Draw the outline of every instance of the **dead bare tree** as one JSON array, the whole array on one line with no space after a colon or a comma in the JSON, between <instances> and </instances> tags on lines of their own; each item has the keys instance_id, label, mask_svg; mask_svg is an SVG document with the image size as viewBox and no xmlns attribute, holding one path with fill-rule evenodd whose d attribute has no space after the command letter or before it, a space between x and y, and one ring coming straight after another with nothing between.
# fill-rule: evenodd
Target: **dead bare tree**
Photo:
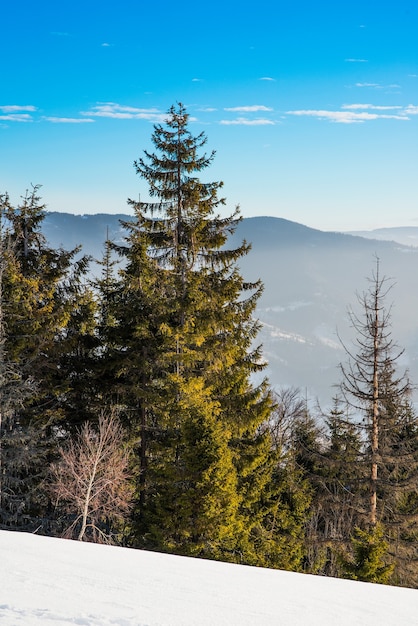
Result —
<instances>
[{"instance_id":1,"label":"dead bare tree","mask_svg":"<svg viewBox=\"0 0 418 626\"><path fill-rule=\"evenodd\" d=\"M381 278L379 271L379 259L376 259L376 268L370 280L370 289L358 298L363 310L363 317L359 317L352 312L350 314L352 325L356 333L357 350L353 353L343 344L349 359L348 364L340 366L343 377L341 385L342 393L348 404L365 417L366 437L369 447L367 456L370 463L369 523L372 528L377 524L378 492L379 480L378 471L381 464L382 414L382 406L390 400L394 404L400 403L409 393L410 385L406 373L397 378L394 376L395 366L403 351L397 347L391 336L391 309L385 307L385 299L393 284L385 277ZM394 373L389 385L382 383L390 370Z\"/></svg>"},{"instance_id":2,"label":"dead bare tree","mask_svg":"<svg viewBox=\"0 0 418 626\"><path fill-rule=\"evenodd\" d=\"M90 423L85 423L68 445L60 449L60 460L51 467L50 492L62 506L66 514L72 518L72 522L63 533L64 537L103 543L114 543L114 534L111 527L123 520L130 507L131 492L129 482L129 450L123 443L123 428L114 412L107 415L102 415L99 419L98 428L94 428Z\"/></svg>"}]
</instances>

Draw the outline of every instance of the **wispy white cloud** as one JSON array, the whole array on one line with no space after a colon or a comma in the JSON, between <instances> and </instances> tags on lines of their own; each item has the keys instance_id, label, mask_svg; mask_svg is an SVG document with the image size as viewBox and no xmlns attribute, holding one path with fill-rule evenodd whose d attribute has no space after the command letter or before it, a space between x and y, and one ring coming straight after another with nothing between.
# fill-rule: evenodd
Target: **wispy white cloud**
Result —
<instances>
[{"instance_id":1,"label":"wispy white cloud","mask_svg":"<svg viewBox=\"0 0 418 626\"><path fill-rule=\"evenodd\" d=\"M31 105L0 105L0 110L4 113L9 113L25 111L32 112L36 111L36 107Z\"/></svg>"},{"instance_id":2,"label":"wispy white cloud","mask_svg":"<svg viewBox=\"0 0 418 626\"><path fill-rule=\"evenodd\" d=\"M297 110L286 112L290 115L315 117L319 119L332 121L331 122L348 124L357 123L379 119L409 120L406 115L395 115L364 112L356 112L348 110L339 111L319 110Z\"/></svg>"},{"instance_id":3,"label":"wispy white cloud","mask_svg":"<svg viewBox=\"0 0 418 626\"><path fill-rule=\"evenodd\" d=\"M367 59L355 58L347 58L346 57L345 62L354 63L367 63L368 61Z\"/></svg>"},{"instance_id":4,"label":"wispy white cloud","mask_svg":"<svg viewBox=\"0 0 418 626\"><path fill-rule=\"evenodd\" d=\"M276 82L276 79L275 79L271 77L262 77L258 79L262 81L267 81Z\"/></svg>"},{"instance_id":5,"label":"wispy white cloud","mask_svg":"<svg viewBox=\"0 0 418 626\"><path fill-rule=\"evenodd\" d=\"M57 117L43 117L43 119L52 123L76 124L85 123L94 123L95 120L88 118L79 118Z\"/></svg>"},{"instance_id":6,"label":"wispy white cloud","mask_svg":"<svg viewBox=\"0 0 418 626\"><path fill-rule=\"evenodd\" d=\"M30 114L24 113L11 113L4 115L0 115L0 121L24 122L32 122L33 120L32 116Z\"/></svg>"},{"instance_id":7,"label":"wispy white cloud","mask_svg":"<svg viewBox=\"0 0 418 626\"><path fill-rule=\"evenodd\" d=\"M359 82L355 84L356 87L363 88L384 89L399 89L401 85L395 84L384 85L377 83Z\"/></svg>"},{"instance_id":8,"label":"wispy white cloud","mask_svg":"<svg viewBox=\"0 0 418 626\"><path fill-rule=\"evenodd\" d=\"M219 109L212 107L202 107L198 109L198 111L203 112L215 112Z\"/></svg>"},{"instance_id":9,"label":"wispy white cloud","mask_svg":"<svg viewBox=\"0 0 418 626\"><path fill-rule=\"evenodd\" d=\"M192 82L203 82L203 79L195 77L196 78L192 78Z\"/></svg>"},{"instance_id":10,"label":"wispy white cloud","mask_svg":"<svg viewBox=\"0 0 418 626\"><path fill-rule=\"evenodd\" d=\"M405 114L408 115L418 115L418 106L414 105L408 105L404 110Z\"/></svg>"},{"instance_id":11,"label":"wispy white cloud","mask_svg":"<svg viewBox=\"0 0 418 626\"><path fill-rule=\"evenodd\" d=\"M113 47L113 44L106 42L105 42L101 44L101 47L105 47L105 48L109 47Z\"/></svg>"},{"instance_id":12,"label":"wispy white cloud","mask_svg":"<svg viewBox=\"0 0 418 626\"><path fill-rule=\"evenodd\" d=\"M238 118L233 120L221 120L219 123L222 125L232 125L253 126L275 125L274 121L262 118L254 119L242 118Z\"/></svg>"},{"instance_id":13,"label":"wispy white cloud","mask_svg":"<svg viewBox=\"0 0 418 626\"><path fill-rule=\"evenodd\" d=\"M274 110L272 108L264 106L265 105L250 105L248 106L241 106L224 108L225 111L232 112L258 112L263 111L265 112Z\"/></svg>"},{"instance_id":14,"label":"wispy white cloud","mask_svg":"<svg viewBox=\"0 0 418 626\"><path fill-rule=\"evenodd\" d=\"M404 108L404 107L398 105L392 106L383 105L385 106L378 105L368 104L346 104L342 106L343 109L354 110L400 110Z\"/></svg>"},{"instance_id":15,"label":"wispy white cloud","mask_svg":"<svg viewBox=\"0 0 418 626\"><path fill-rule=\"evenodd\" d=\"M377 84L379 83L374 83L358 82L354 85L357 87L362 88L381 88L381 85Z\"/></svg>"},{"instance_id":16,"label":"wispy white cloud","mask_svg":"<svg viewBox=\"0 0 418 626\"><path fill-rule=\"evenodd\" d=\"M91 108L91 110L81 112L81 115L89 117L100 117L118 119L140 119L157 122L164 121L167 117L167 113L162 113L157 109L153 108L149 109L140 108L122 105L115 103L101 103Z\"/></svg>"},{"instance_id":17,"label":"wispy white cloud","mask_svg":"<svg viewBox=\"0 0 418 626\"><path fill-rule=\"evenodd\" d=\"M36 107L32 105L0 105L0 111L4 115L0 115L0 122L15 122L26 123L33 122L33 116L30 114L37 111Z\"/></svg>"},{"instance_id":18,"label":"wispy white cloud","mask_svg":"<svg viewBox=\"0 0 418 626\"><path fill-rule=\"evenodd\" d=\"M349 124L354 123L361 123L367 121L381 119L386 119L408 121L412 115L418 115L418 106L411 104L407 106L395 105L378 105L370 103L351 103L342 105L341 110L334 111L328 110L302 110L288 111L287 114L291 115L315 117L322 120L328 120L332 122Z\"/></svg>"}]
</instances>

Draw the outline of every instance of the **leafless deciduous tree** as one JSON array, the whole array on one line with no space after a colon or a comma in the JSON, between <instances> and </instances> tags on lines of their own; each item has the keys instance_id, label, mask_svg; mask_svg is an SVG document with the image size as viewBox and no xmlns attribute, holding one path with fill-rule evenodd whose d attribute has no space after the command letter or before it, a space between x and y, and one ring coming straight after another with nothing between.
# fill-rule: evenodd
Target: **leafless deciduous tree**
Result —
<instances>
[{"instance_id":1,"label":"leafless deciduous tree","mask_svg":"<svg viewBox=\"0 0 418 626\"><path fill-rule=\"evenodd\" d=\"M51 476L50 491L72 521L63 534L64 537L103 543L114 543L114 525L122 521L130 507L129 464L129 451L123 444L123 429L115 413L100 416L98 428L94 428L90 423L85 423L68 445L60 450L60 460L51 467Z\"/></svg>"},{"instance_id":2,"label":"leafless deciduous tree","mask_svg":"<svg viewBox=\"0 0 418 626\"><path fill-rule=\"evenodd\" d=\"M299 388L291 387L283 387L276 391L274 395L275 407L272 412L267 426L270 432L273 447L279 451L285 452L291 444L295 425L298 421L306 417L307 411L307 403L306 399L302 397L302 393Z\"/></svg>"}]
</instances>

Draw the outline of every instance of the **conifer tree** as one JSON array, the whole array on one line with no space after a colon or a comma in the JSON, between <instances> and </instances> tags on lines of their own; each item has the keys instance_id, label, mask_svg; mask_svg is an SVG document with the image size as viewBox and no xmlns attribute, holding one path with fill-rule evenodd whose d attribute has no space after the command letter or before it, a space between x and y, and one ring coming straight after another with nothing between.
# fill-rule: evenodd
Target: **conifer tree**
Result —
<instances>
[{"instance_id":1,"label":"conifer tree","mask_svg":"<svg viewBox=\"0 0 418 626\"><path fill-rule=\"evenodd\" d=\"M351 559L342 559L345 577L355 580L366 582L385 584L389 583L394 568L393 564L389 564L385 562L385 558L388 546L384 539L384 534L381 526L379 524L366 530L361 530L359 527L354 529L352 540L353 552Z\"/></svg>"},{"instance_id":2,"label":"conifer tree","mask_svg":"<svg viewBox=\"0 0 418 626\"><path fill-rule=\"evenodd\" d=\"M322 512L321 508L322 492L321 474L323 461L324 445L323 429L316 417L309 411L305 402L303 411L299 412L294 421L291 434L291 449L295 465L304 481L309 485L309 508L305 517L305 543L303 569L309 573L323 573L324 564L327 560L324 551L325 546L321 536Z\"/></svg>"},{"instance_id":3,"label":"conifer tree","mask_svg":"<svg viewBox=\"0 0 418 626\"><path fill-rule=\"evenodd\" d=\"M263 368L260 349L252 346L259 327L252 315L262 288L261 282L247 284L238 271L237 260L250 250L245 241L238 249L229 249L226 242L240 219L237 211L230 217L222 218L216 213L225 201L217 195L223 183L204 183L196 176L211 163L215 153L199 155L207 139L203 133L194 137L189 130L189 117L182 104L170 108L165 125L156 125L152 136L155 152L148 152L134 164L137 172L148 183L150 196L157 202L129 202L135 213L135 220L124 225L128 233L125 246L113 246L126 260L119 285L113 291L113 307L111 313L114 323L109 346L114 375L127 406L126 411L132 430L138 438L140 462L138 506L133 524L137 545L236 560L254 558L252 537L260 520L260 494L271 477L272 466L269 461L270 439L260 427L268 417L272 403L266 381L255 387L250 381L251 374Z\"/></svg>"},{"instance_id":4,"label":"conifer tree","mask_svg":"<svg viewBox=\"0 0 418 626\"><path fill-rule=\"evenodd\" d=\"M86 333L88 325L92 323L94 308L92 300L83 282L88 262L87 256L76 260L78 249L67 251L61 249L55 250L49 247L41 230L46 208L39 198L39 186L34 186L22 199L21 203L16 207L11 204L7 193L3 198L3 211L7 225L6 237L13 249L14 263L9 265L3 273L4 318L7 326L6 350L10 358L17 366L23 379L33 378L37 382L36 391L30 403L26 403L25 412L27 422L34 418L45 423L65 417L65 407L59 403L70 392L74 366L80 367L80 355L76 354L69 365L70 343L74 341L75 333L79 337Z\"/></svg>"},{"instance_id":5,"label":"conifer tree","mask_svg":"<svg viewBox=\"0 0 418 626\"><path fill-rule=\"evenodd\" d=\"M10 358L7 347L8 318L7 320L8 303L4 296L3 283L4 276L15 272L16 260L13 246L5 227L5 211L8 207L8 197L1 194L0 199L0 528L11 530L33 530L43 523L40 519L42 496L37 489L40 476L45 465L45 450L44 433L38 429L33 428L22 421L21 416L25 403L32 400L36 387L33 378L23 376L17 363Z\"/></svg>"},{"instance_id":6,"label":"conifer tree","mask_svg":"<svg viewBox=\"0 0 418 626\"><path fill-rule=\"evenodd\" d=\"M396 364L403 351L398 349L392 338L390 308L385 307L385 299L392 285L379 274L379 260L370 283L370 287L360 300L363 310L363 317L352 314L351 318L356 332L357 351L349 352L349 364L341 368L343 376L342 389L346 400L363 420L356 422L364 443L359 463L363 470L364 483L369 489L359 493L363 498L363 513L360 528L375 538L373 528L380 523L387 547L386 561L395 563L394 580L399 579L403 570L403 585L410 576L408 585L417 572L417 556L412 539L417 520L416 497L418 485L417 448L417 420L410 401L411 386L407 374L398 375ZM410 561L409 575L402 564ZM408 510L402 508L406 500L412 505Z\"/></svg>"},{"instance_id":7,"label":"conifer tree","mask_svg":"<svg viewBox=\"0 0 418 626\"><path fill-rule=\"evenodd\" d=\"M313 483L300 463L300 451L296 436L299 423L305 423L307 413L306 400L301 397L300 390L296 388L283 388L274 393L275 406L270 416L267 427L271 438L271 454L273 459L274 469L271 482L263 489L266 515L260 528L258 545L259 565L295 571L301 571L305 565L307 548L305 539L307 523L310 516L314 491Z\"/></svg>"},{"instance_id":8,"label":"conifer tree","mask_svg":"<svg viewBox=\"0 0 418 626\"><path fill-rule=\"evenodd\" d=\"M412 405L410 384L408 380L404 395L399 398L392 393L397 379L393 364L389 359L384 366L381 379L382 401L380 409L379 477L378 500L381 510L380 518L384 528L389 553L395 565L393 582L405 586L418 587L418 549L417 545L418 533L418 418Z\"/></svg>"},{"instance_id":9,"label":"conifer tree","mask_svg":"<svg viewBox=\"0 0 418 626\"><path fill-rule=\"evenodd\" d=\"M75 332L81 337L82 328L91 312L82 282L87 260L74 261L77 251L52 250L47 244L41 228L45 213L36 186L23 197L18 207L13 207L7 194L0 195L0 207L2 223L1 244L3 249L1 275L1 358L4 376L1 381L2 422L1 427L2 479L2 520L5 525L46 532L50 525L47 496L41 487L55 448L54 427L59 421L61 437L65 432L65 427L76 417L75 403L65 404L71 395L76 398L74 366L81 367L74 354L70 359L70 343L74 341Z\"/></svg>"},{"instance_id":10,"label":"conifer tree","mask_svg":"<svg viewBox=\"0 0 418 626\"><path fill-rule=\"evenodd\" d=\"M317 489L314 504L316 524L317 542L319 553L322 551L322 564L317 573L333 576L341 576L340 554L350 546L353 529L361 523L364 504L364 471L362 467L362 441L357 426L351 421L348 409L339 396L335 396L330 413L325 416L326 431L324 435L323 444L316 480Z\"/></svg>"},{"instance_id":11,"label":"conifer tree","mask_svg":"<svg viewBox=\"0 0 418 626\"><path fill-rule=\"evenodd\" d=\"M341 388L345 398L352 407L363 415L364 427L367 436L370 467L368 515L370 527L376 526L378 515L378 492L380 461L380 445L382 441L383 425L383 417L382 406L389 398L384 392L383 379L388 370L388 364L393 365L403 352L398 350L394 355L395 345L390 333L390 310L385 309L384 300L388 292L387 279L379 276L379 260L370 283L370 289L360 300L363 310L363 318L351 313L352 324L357 333L356 340L357 350L354 354L347 349L350 358L347 366L341 366L343 377ZM394 403L399 402L408 390L409 385L405 378L392 379L390 384L386 380L386 390L390 390L390 401Z\"/></svg>"}]
</instances>

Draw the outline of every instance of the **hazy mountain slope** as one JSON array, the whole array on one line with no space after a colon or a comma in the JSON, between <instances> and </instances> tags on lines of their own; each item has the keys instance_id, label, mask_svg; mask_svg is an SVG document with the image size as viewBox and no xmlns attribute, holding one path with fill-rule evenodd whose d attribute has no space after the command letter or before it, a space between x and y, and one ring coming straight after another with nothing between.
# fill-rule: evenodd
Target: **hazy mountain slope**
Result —
<instances>
[{"instance_id":1,"label":"hazy mountain slope","mask_svg":"<svg viewBox=\"0 0 418 626\"><path fill-rule=\"evenodd\" d=\"M260 336L269 365L268 374L274 386L292 385L301 387L312 400L317 396L327 404L335 393L333 385L339 381L338 363L346 358L336 332L347 342L352 333L347 318L347 308L350 304L361 313L357 305L356 293L362 293L368 286L367 279L374 270L377 256L380 260L381 273L394 279L396 284L387 299L388 306L393 302L393 335L400 345L406 348L402 364L409 367L412 381L418 383L418 324L417 320L418 300L418 249L406 247L393 242L374 240L346 234L320 231L281 218L255 217L242 220L230 242L231 247L245 239L252 244L252 250L241 262L241 271L250 280L261 278L266 286L257 313L264 326ZM126 215L91 215L79 216L56 213L48 213L44 225L44 233L53 246L62 244L67 248L83 243L84 251L101 258L107 231L112 240L121 241L124 235L118 219L131 219Z\"/></svg>"},{"instance_id":2,"label":"hazy mountain slope","mask_svg":"<svg viewBox=\"0 0 418 626\"><path fill-rule=\"evenodd\" d=\"M366 231L351 231L350 234L372 239L380 240L393 241L404 245L418 247L418 227L389 227L387 228L383 228Z\"/></svg>"},{"instance_id":3,"label":"hazy mountain slope","mask_svg":"<svg viewBox=\"0 0 418 626\"><path fill-rule=\"evenodd\" d=\"M242 272L250 278L261 277L265 285L265 291L259 304L258 314L264 326L261 336L270 365L269 374L273 385L294 385L306 388L309 398L317 395L327 403L335 392L331 385L339 381L338 363L346 358L337 334L346 342L352 334L347 314L349 304L361 313L357 303L356 293L362 293L368 286L367 278L373 273L378 255L382 274L394 278L396 284L387 299L388 306L393 302L393 335L406 350L403 361L410 369L412 378L418 382L417 354L418 350L418 328L416 311L418 306L418 278L416 270L418 262L418 250L403 247L391 242L375 241L343 234L317 231L277 218L252 218L244 221L237 231L236 240L244 237L253 242L252 252L241 262Z\"/></svg>"},{"instance_id":4,"label":"hazy mountain slope","mask_svg":"<svg viewBox=\"0 0 418 626\"><path fill-rule=\"evenodd\" d=\"M121 241L123 237L123 230L120 224L120 220L127 220L132 219L132 216L121 214L97 214L75 215L66 213L52 212L47 212L43 224L43 231L50 244L55 247L61 246L67 249L72 249L79 245L82 245L84 253L88 253L97 259L101 259L104 251L104 244L107 238L117 241Z\"/></svg>"}]
</instances>

